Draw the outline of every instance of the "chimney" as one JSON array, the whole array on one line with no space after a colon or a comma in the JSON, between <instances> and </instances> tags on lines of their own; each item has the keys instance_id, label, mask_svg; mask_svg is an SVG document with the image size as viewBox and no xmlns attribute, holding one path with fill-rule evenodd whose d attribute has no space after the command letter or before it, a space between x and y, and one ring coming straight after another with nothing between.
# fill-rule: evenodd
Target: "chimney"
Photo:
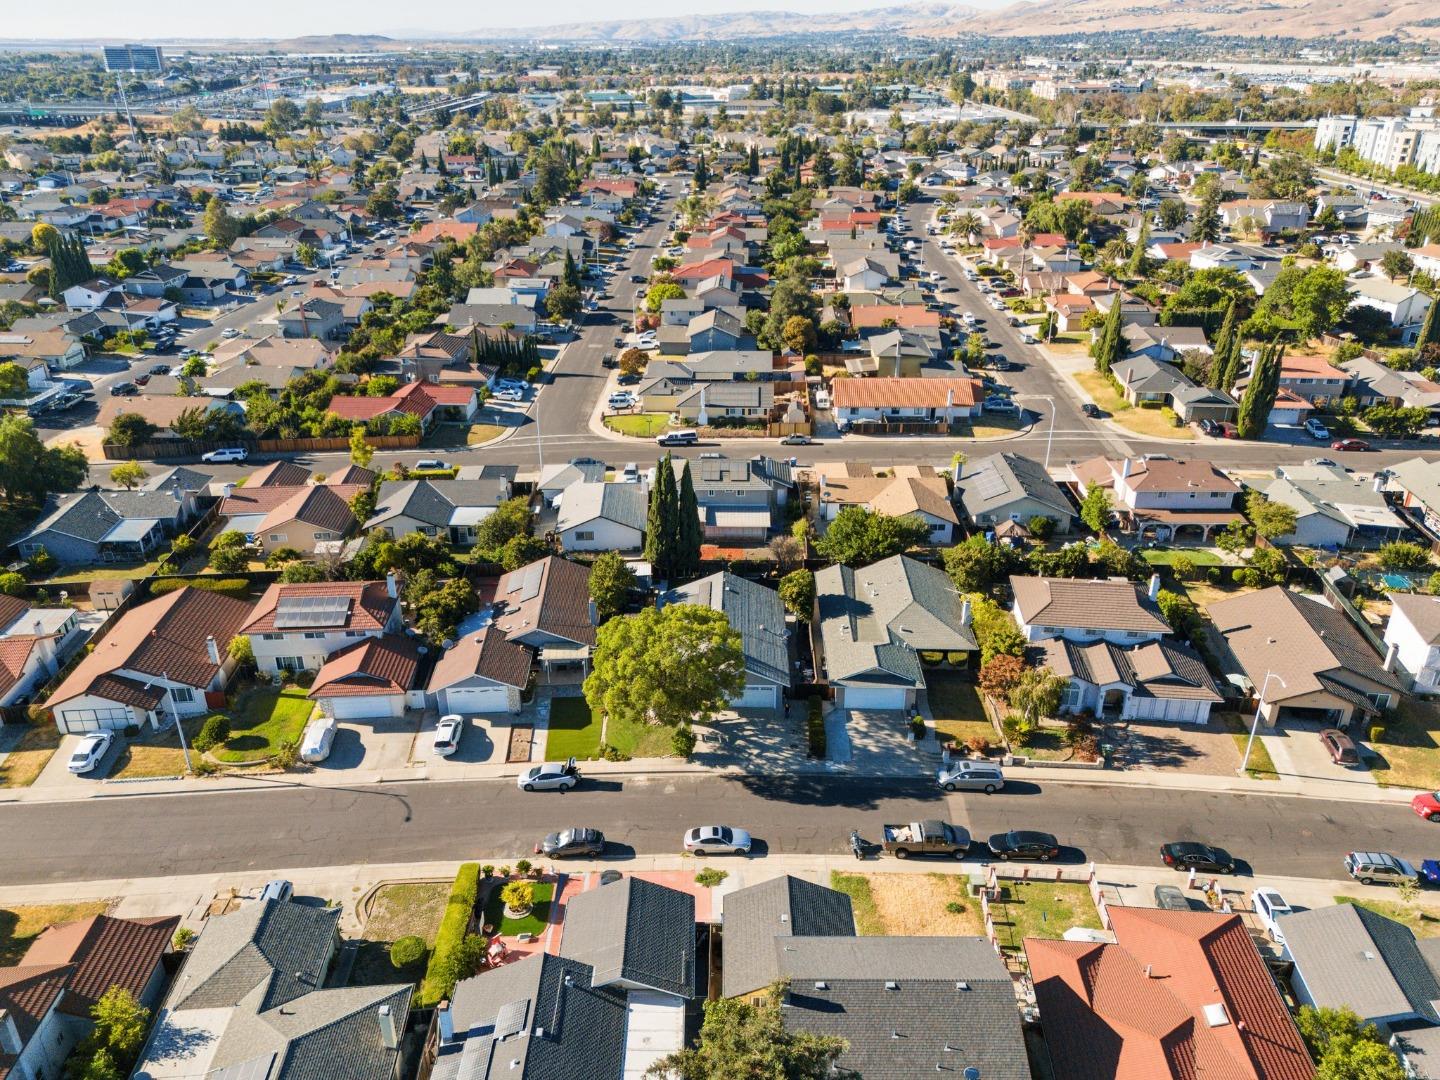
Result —
<instances>
[{"instance_id":1,"label":"chimney","mask_svg":"<svg viewBox=\"0 0 1440 1080\"><path fill-rule=\"evenodd\" d=\"M392 571L387 573L386 578L387 595L392 599L398 597L398 585L396 575Z\"/></svg>"},{"instance_id":2,"label":"chimney","mask_svg":"<svg viewBox=\"0 0 1440 1080\"><path fill-rule=\"evenodd\" d=\"M233 495L237 485L232 482L228 482L223 485L222 490L223 497L229 497Z\"/></svg>"},{"instance_id":3,"label":"chimney","mask_svg":"<svg viewBox=\"0 0 1440 1080\"><path fill-rule=\"evenodd\" d=\"M382 1044L388 1049L398 1049L399 1041L399 1034L391 1007L386 1004L378 1007L377 1016L379 1023Z\"/></svg>"},{"instance_id":4,"label":"chimney","mask_svg":"<svg viewBox=\"0 0 1440 1080\"><path fill-rule=\"evenodd\" d=\"M1385 485L1385 478L1383 474L1377 472L1374 477L1372 483L1372 490L1377 493L1383 492Z\"/></svg>"},{"instance_id":5,"label":"chimney","mask_svg":"<svg viewBox=\"0 0 1440 1080\"><path fill-rule=\"evenodd\" d=\"M206 649L211 663L218 665L222 662L216 640L213 636L207 636L206 641Z\"/></svg>"},{"instance_id":6,"label":"chimney","mask_svg":"<svg viewBox=\"0 0 1440 1080\"><path fill-rule=\"evenodd\" d=\"M588 605L588 617L591 626L598 626L598 608L596 602L591 600Z\"/></svg>"},{"instance_id":7,"label":"chimney","mask_svg":"<svg viewBox=\"0 0 1440 1080\"><path fill-rule=\"evenodd\" d=\"M24 1048L15 1020L8 1009L0 1009L0 1053L18 1056Z\"/></svg>"},{"instance_id":8,"label":"chimney","mask_svg":"<svg viewBox=\"0 0 1440 1080\"><path fill-rule=\"evenodd\" d=\"M1131 466L1131 462L1127 455L1126 457L1122 459L1121 468L1121 480L1126 479L1130 476Z\"/></svg>"},{"instance_id":9,"label":"chimney","mask_svg":"<svg viewBox=\"0 0 1440 1080\"><path fill-rule=\"evenodd\" d=\"M962 601L960 620L960 624L967 627L971 625L973 620L972 603L968 598Z\"/></svg>"},{"instance_id":10,"label":"chimney","mask_svg":"<svg viewBox=\"0 0 1440 1080\"><path fill-rule=\"evenodd\" d=\"M1398 643L1390 642L1388 647L1383 665L1385 672L1393 672L1395 667L1398 651Z\"/></svg>"},{"instance_id":11,"label":"chimney","mask_svg":"<svg viewBox=\"0 0 1440 1080\"><path fill-rule=\"evenodd\" d=\"M1158 574L1152 574L1149 583L1147 593L1148 597L1152 600L1156 599L1160 590L1161 584L1161 580Z\"/></svg>"}]
</instances>

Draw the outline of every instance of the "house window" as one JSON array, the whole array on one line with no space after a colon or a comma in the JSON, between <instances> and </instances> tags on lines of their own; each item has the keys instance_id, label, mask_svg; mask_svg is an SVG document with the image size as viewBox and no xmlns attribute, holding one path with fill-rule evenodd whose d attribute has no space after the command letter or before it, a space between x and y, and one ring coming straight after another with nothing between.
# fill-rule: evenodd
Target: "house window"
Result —
<instances>
[{"instance_id":1,"label":"house window","mask_svg":"<svg viewBox=\"0 0 1440 1080\"><path fill-rule=\"evenodd\" d=\"M276 665L278 669L296 672L300 671L304 669L304 662L302 657L294 656L283 656L276 658Z\"/></svg>"},{"instance_id":2,"label":"house window","mask_svg":"<svg viewBox=\"0 0 1440 1080\"><path fill-rule=\"evenodd\" d=\"M347 638L360 638L365 636L364 632L352 630L349 630L344 633Z\"/></svg>"},{"instance_id":3,"label":"house window","mask_svg":"<svg viewBox=\"0 0 1440 1080\"><path fill-rule=\"evenodd\" d=\"M580 530L575 533L575 539L578 541L590 541L594 540L595 536L594 532L589 530Z\"/></svg>"},{"instance_id":4,"label":"house window","mask_svg":"<svg viewBox=\"0 0 1440 1080\"><path fill-rule=\"evenodd\" d=\"M1384 710L1388 710L1391 703L1391 694L1367 693L1365 696L1379 709Z\"/></svg>"},{"instance_id":5,"label":"house window","mask_svg":"<svg viewBox=\"0 0 1440 1080\"><path fill-rule=\"evenodd\" d=\"M1083 688L1072 681L1066 688L1062 696L1061 705L1061 710L1077 710L1083 706Z\"/></svg>"},{"instance_id":6,"label":"house window","mask_svg":"<svg viewBox=\"0 0 1440 1080\"><path fill-rule=\"evenodd\" d=\"M286 534L272 534L268 535L271 542L283 542L287 539Z\"/></svg>"},{"instance_id":7,"label":"house window","mask_svg":"<svg viewBox=\"0 0 1440 1080\"><path fill-rule=\"evenodd\" d=\"M194 701L194 693L192 689L188 687L170 687L170 696L173 702L178 703L190 703Z\"/></svg>"},{"instance_id":8,"label":"house window","mask_svg":"<svg viewBox=\"0 0 1440 1080\"><path fill-rule=\"evenodd\" d=\"M283 640L284 635L280 633L261 633L261 639L267 641L272 641Z\"/></svg>"},{"instance_id":9,"label":"house window","mask_svg":"<svg viewBox=\"0 0 1440 1080\"><path fill-rule=\"evenodd\" d=\"M324 631L311 631L303 633L303 638L311 640L323 640L326 635Z\"/></svg>"},{"instance_id":10,"label":"house window","mask_svg":"<svg viewBox=\"0 0 1440 1080\"><path fill-rule=\"evenodd\" d=\"M1124 636L1128 639L1138 639L1143 636L1143 632L1131 631L1126 631Z\"/></svg>"}]
</instances>

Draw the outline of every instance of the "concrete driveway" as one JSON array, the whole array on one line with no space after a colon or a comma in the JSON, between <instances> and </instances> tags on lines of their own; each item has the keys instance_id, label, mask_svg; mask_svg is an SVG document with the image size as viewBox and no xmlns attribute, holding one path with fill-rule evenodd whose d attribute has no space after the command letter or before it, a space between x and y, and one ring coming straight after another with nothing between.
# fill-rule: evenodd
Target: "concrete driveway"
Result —
<instances>
[{"instance_id":1,"label":"concrete driveway","mask_svg":"<svg viewBox=\"0 0 1440 1080\"><path fill-rule=\"evenodd\" d=\"M498 723L492 728L492 719L482 716L465 716L465 727L455 754L445 757L435 754L433 748L433 734L440 715L428 712L411 749L411 764L424 764L434 770L431 776L443 776L445 770L494 761L504 762L510 733L510 723Z\"/></svg>"},{"instance_id":2,"label":"concrete driveway","mask_svg":"<svg viewBox=\"0 0 1440 1080\"><path fill-rule=\"evenodd\" d=\"M1373 772L1364 766L1343 766L1335 764L1320 739L1319 732L1325 726L1320 723L1287 721L1277 726L1273 732L1262 732L1261 737L1280 775L1308 779L1314 779L1375 786L1377 782ZM1362 747L1361 759L1364 763L1365 757Z\"/></svg>"},{"instance_id":3,"label":"concrete driveway","mask_svg":"<svg viewBox=\"0 0 1440 1080\"><path fill-rule=\"evenodd\" d=\"M89 785L98 784L108 776L116 764L124 745L124 736L118 733L104 757L89 773L75 774L68 771L68 763L83 736L72 734L63 736L59 747L31 786L34 789L48 789L60 795L67 793L73 794L90 791Z\"/></svg>"},{"instance_id":4,"label":"concrete driveway","mask_svg":"<svg viewBox=\"0 0 1440 1080\"><path fill-rule=\"evenodd\" d=\"M319 771L340 771L360 768L371 770L404 769L409 763L411 746L415 739L418 721L414 712L403 717L340 722L328 759L313 766Z\"/></svg>"}]
</instances>

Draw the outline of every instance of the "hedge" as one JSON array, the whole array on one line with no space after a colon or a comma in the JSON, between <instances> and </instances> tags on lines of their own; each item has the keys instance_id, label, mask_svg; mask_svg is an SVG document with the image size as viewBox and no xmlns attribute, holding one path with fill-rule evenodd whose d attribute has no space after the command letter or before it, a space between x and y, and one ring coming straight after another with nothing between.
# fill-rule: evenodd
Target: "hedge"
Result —
<instances>
[{"instance_id":1,"label":"hedge","mask_svg":"<svg viewBox=\"0 0 1440 1080\"><path fill-rule=\"evenodd\" d=\"M821 698L813 697L808 700L807 733L809 755L813 758L823 760L827 753L827 743Z\"/></svg>"},{"instance_id":2,"label":"hedge","mask_svg":"<svg viewBox=\"0 0 1440 1080\"><path fill-rule=\"evenodd\" d=\"M152 598L161 596L188 586L241 599L248 597L252 587L250 581L244 578L204 577L195 578L158 578L151 583L150 594Z\"/></svg>"},{"instance_id":3,"label":"hedge","mask_svg":"<svg viewBox=\"0 0 1440 1080\"><path fill-rule=\"evenodd\" d=\"M454 990L447 977L450 957L463 945L477 904L480 867L479 863L463 863L459 869L436 934L435 944L428 963L426 973L414 1002L416 1007L434 1007Z\"/></svg>"}]
</instances>

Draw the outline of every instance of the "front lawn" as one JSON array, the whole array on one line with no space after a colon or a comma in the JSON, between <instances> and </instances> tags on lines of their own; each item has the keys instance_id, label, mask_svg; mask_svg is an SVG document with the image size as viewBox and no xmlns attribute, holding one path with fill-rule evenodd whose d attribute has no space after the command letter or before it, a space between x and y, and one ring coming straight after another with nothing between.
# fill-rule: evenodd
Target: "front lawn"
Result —
<instances>
[{"instance_id":1,"label":"front lawn","mask_svg":"<svg viewBox=\"0 0 1440 1080\"><path fill-rule=\"evenodd\" d=\"M1276 767L1262 739L1258 734L1251 747L1248 766L1246 772L1251 779L1274 780L1279 779ZM1225 713L1219 714L1222 722L1233 737L1242 760L1244 756L1246 744L1249 739L1250 723L1253 717L1248 719L1240 714Z\"/></svg>"},{"instance_id":2,"label":"front lawn","mask_svg":"<svg viewBox=\"0 0 1440 1080\"><path fill-rule=\"evenodd\" d=\"M1440 707L1434 703L1408 699L1403 701L1397 713L1384 725L1381 740L1369 742L1375 756L1370 759L1371 768L1378 783L1387 786L1433 790L1440 788Z\"/></svg>"},{"instance_id":3,"label":"front lawn","mask_svg":"<svg viewBox=\"0 0 1440 1080\"><path fill-rule=\"evenodd\" d=\"M584 697L551 698L549 723L546 739L546 761L564 761L571 757L581 760L599 759L601 737L601 724L593 715Z\"/></svg>"},{"instance_id":4,"label":"front lawn","mask_svg":"<svg viewBox=\"0 0 1440 1080\"><path fill-rule=\"evenodd\" d=\"M8 753L0 754L0 788L17 788L30 786L44 769L60 745L61 736L53 723L48 722L29 726L17 735L6 734L6 738L15 740L1 744L12 747Z\"/></svg>"},{"instance_id":5,"label":"front lawn","mask_svg":"<svg viewBox=\"0 0 1440 1080\"><path fill-rule=\"evenodd\" d=\"M182 776L186 774L185 759L175 727L171 725L156 733L148 729L144 736L127 742L110 774L111 779L128 779ZM193 748L193 741L198 734L204 718L196 717L184 721L187 744L191 745L192 764L198 755Z\"/></svg>"},{"instance_id":6,"label":"front lawn","mask_svg":"<svg viewBox=\"0 0 1440 1080\"><path fill-rule=\"evenodd\" d=\"M669 415L665 413L632 413L604 417L604 423L608 428L620 434L634 437L651 438L669 430Z\"/></svg>"},{"instance_id":7,"label":"front lawn","mask_svg":"<svg viewBox=\"0 0 1440 1080\"><path fill-rule=\"evenodd\" d=\"M1152 565L1173 566L1178 559L1184 558L1197 567L1223 565L1223 559L1211 549L1200 547L1148 547L1137 549L1137 553L1147 562Z\"/></svg>"},{"instance_id":8,"label":"front lawn","mask_svg":"<svg viewBox=\"0 0 1440 1080\"><path fill-rule=\"evenodd\" d=\"M1342 895L1335 895L1334 902L1357 905L1404 924L1419 938L1440 937L1440 909L1396 901L1363 899Z\"/></svg>"},{"instance_id":9,"label":"front lawn","mask_svg":"<svg viewBox=\"0 0 1440 1080\"><path fill-rule=\"evenodd\" d=\"M1167 408L1138 408L1133 406L1116 391L1111 381L1095 370L1082 370L1073 374L1074 378L1091 397L1093 401L1119 425L1137 434L1182 440L1193 440L1194 434L1189 425L1176 425L1174 412Z\"/></svg>"},{"instance_id":10,"label":"front lawn","mask_svg":"<svg viewBox=\"0 0 1440 1080\"><path fill-rule=\"evenodd\" d=\"M485 423L476 423L470 425L466 435L466 444L470 446L481 445L492 441L510 429L505 425Z\"/></svg>"},{"instance_id":11,"label":"front lawn","mask_svg":"<svg viewBox=\"0 0 1440 1080\"><path fill-rule=\"evenodd\" d=\"M0 968L18 965L34 939L50 926L79 920L107 912L111 905L107 900L94 902L61 903L42 905L18 905L0 909Z\"/></svg>"},{"instance_id":12,"label":"front lawn","mask_svg":"<svg viewBox=\"0 0 1440 1080\"><path fill-rule=\"evenodd\" d=\"M674 728L668 726L620 721L610 716L605 725L604 742L629 758L639 758L673 756L672 739Z\"/></svg>"},{"instance_id":13,"label":"front lawn","mask_svg":"<svg viewBox=\"0 0 1440 1080\"><path fill-rule=\"evenodd\" d=\"M1019 951L1026 937L1062 939L1065 931L1073 927L1103 928L1086 884L1029 880L1013 880L1001 878L1000 883L1000 900L990 906L991 916L1002 948Z\"/></svg>"},{"instance_id":14,"label":"front lawn","mask_svg":"<svg viewBox=\"0 0 1440 1080\"><path fill-rule=\"evenodd\" d=\"M948 738L962 746L972 738L984 738L993 744L999 742L999 738L983 707L976 685L955 672L941 669L926 669L927 697L937 736Z\"/></svg>"},{"instance_id":15,"label":"front lawn","mask_svg":"<svg viewBox=\"0 0 1440 1080\"><path fill-rule=\"evenodd\" d=\"M830 886L851 896L858 933L870 936L943 936L984 934L979 900L968 895L968 875L963 873L850 873L832 870Z\"/></svg>"},{"instance_id":16,"label":"front lawn","mask_svg":"<svg viewBox=\"0 0 1440 1080\"><path fill-rule=\"evenodd\" d=\"M520 918L511 918L505 915L503 902L500 898L504 883L498 882L492 886L484 908L484 923L495 928L494 932L507 936L529 933L538 938L545 930L549 922L551 902L554 894L554 884L549 882L534 882L534 905L528 914Z\"/></svg>"},{"instance_id":17,"label":"front lawn","mask_svg":"<svg viewBox=\"0 0 1440 1080\"><path fill-rule=\"evenodd\" d=\"M280 687L261 684L243 692L231 712L231 734L224 746L212 752L221 762L240 763L263 759L277 752L284 743L300 739L314 705L306 696L307 690L294 685Z\"/></svg>"},{"instance_id":18,"label":"front lawn","mask_svg":"<svg viewBox=\"0 0 1440 1080\"><path fill-rule=\"evenodd\" d=\"M441 917L445 910L451 889L450 881L405 883L383 886L376 893L363 929L359 950L350 978L351 985L379 985L401 981L418 982L424 975L429 956L428 952L412 965L397 970L389 959L389 946L399 938L413 935L422 938L429 948L433 948Z\"/></svg>"}]
</instances>

